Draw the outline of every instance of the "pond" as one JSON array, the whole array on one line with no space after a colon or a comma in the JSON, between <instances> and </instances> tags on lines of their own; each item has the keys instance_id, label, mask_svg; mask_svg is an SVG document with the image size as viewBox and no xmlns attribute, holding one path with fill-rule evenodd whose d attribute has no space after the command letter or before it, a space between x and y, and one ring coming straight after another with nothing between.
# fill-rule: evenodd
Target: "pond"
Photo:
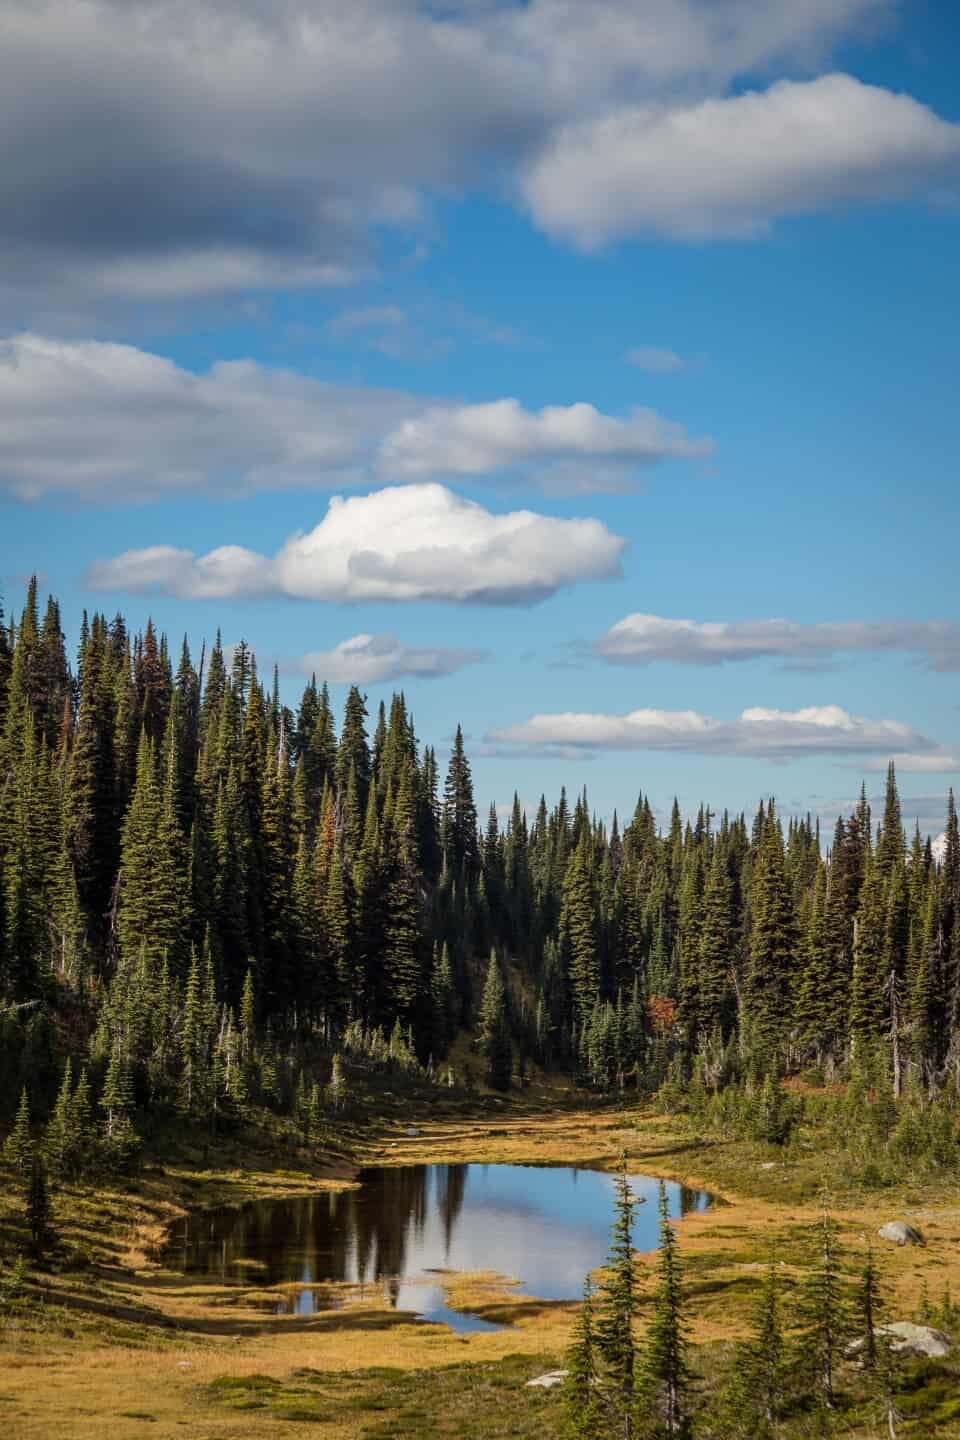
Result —
<instances>
[{"instance_id":1,"label":"pond","mask_svg":"<svg viewBox=\"0 0 960 1440\"><path fill-rule=\"evenodd\" d=\"M394 1307L466 1332L500 1327L448 1307L437 1272L491 1270L522 1282L516 1293L554 1301L579 1298L586 1273L605 1262L613 1213L615 1176L575 1167L465 1163L370 1168L359 1173L357 1189L250 1203L240 1208L205 1211L188 1217L174 1228L163 1256L166 1263L186 1273L202 1273L228 1280L253 1279L265 1285L305 1286L278 1301L278 1313L308 1314L331 1303L309 1287L337 1281L379 1288ZM635 1174L628 1179L636 1199L634 1244L641 1251L657 1244L657 1179ZM708 1194L669 1181L666 1189L671 1217L706 1208L713 1202Z\"/></svg>"}]
</instances>

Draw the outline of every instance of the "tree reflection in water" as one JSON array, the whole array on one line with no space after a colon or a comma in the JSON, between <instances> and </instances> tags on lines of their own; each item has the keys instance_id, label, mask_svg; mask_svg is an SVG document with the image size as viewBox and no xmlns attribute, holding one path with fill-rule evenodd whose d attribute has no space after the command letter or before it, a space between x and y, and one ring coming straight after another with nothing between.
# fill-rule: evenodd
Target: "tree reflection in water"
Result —
<instances>
[{"instance_id":1,"label":"tree reflection in water","mask_svg":"<svg viewBox=\"0 0 960 1440\"><path fill-rule=\"evenodd\" d=\"M332 1281L381 1286L390 1304L450 1320L431 1270L491 1270L516 1277L528 1293L547 1299L570 1299L579 1294L584 1273L604 1262L612 1208L612 1176L600 1172L563 1167L459 1164L383 1167L362 1172L355 1188L303 1197L254 1202L237 1209L213 1211L187 1218L174 1231L164 1259L184 1272L209 1274L228 1281L255 1277L260 1284L313 1286ZM710 1204L710 1197L688 1186L668 1185L671 1213L679 1217ZM655 1245L655 1205L639 1205L636 1243L640 1249ZM655 1199L656 1180L636 1175L630 1182L639 1199ZM300 1313L311 1311L313 1302L298 1295L293 1306Z\"/></svg>"}]
</instances>

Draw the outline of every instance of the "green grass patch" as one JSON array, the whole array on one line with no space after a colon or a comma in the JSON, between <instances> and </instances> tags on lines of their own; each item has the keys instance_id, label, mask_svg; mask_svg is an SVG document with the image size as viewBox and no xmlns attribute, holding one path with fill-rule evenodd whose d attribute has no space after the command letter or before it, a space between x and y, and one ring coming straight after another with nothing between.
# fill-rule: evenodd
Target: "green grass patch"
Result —
<instances>
[{"instance_id":1,"label":"green grass patch","mask_svg":"<svg viewBox=\"0 0 960 1440\"><path fill-rule=\"evenodd\" d=\"M281 1388L281 1381L268 1375L260 1373L254 1373L249 1375L239 1376L224 1376L218 1377L211 1381L208 1387L211 1391L220 1392L253 1391L264 1392L275 1392Z\"/></svg>"},{"instance_id":2,"label":"green grass patch","mask_svg":"<svg viewBox=\"0 0 960 1440\"><path fill-rule=\"evenodd\" d=\"M380 1366L358 1372L320 1372L301 1366L285 1383L264 1375L221 1377L205 1388L208 1400L227 1409L254 1408L276 1420L294 1420L320 1424L335 1421L356 1425L357 1440L514 1440L538 1440L556 1433L561 1413L558 1393L525 1389L525 1381L560 1363L556 1359L515 1355L496 1362L470 1362L428 1370L406 1371ZM303 1382L324 1387L313 1401Z\"/></svg>"}]
</instances>

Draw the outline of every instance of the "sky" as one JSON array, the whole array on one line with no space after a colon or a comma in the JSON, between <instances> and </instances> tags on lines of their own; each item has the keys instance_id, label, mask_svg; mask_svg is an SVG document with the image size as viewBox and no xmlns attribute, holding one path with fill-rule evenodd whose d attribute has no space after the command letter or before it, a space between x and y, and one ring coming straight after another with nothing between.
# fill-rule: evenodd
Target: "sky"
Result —
<instances>
[{"instance_id":1,"label":"sky","mask_svg":"<svg viewBox=\"0 0 960 1440\"><path fill-rule=\"evenodd\" d=\"M585 787L598 815L630 814L641 790L664 818L672 802L751 811L762 796L831 824L860 791L879 796L888 759L898 766L906 820L936 834L960 766L960 607L957 583L960 428L960 9L942 0L411 0L0 0L0 124L7 141L0 176L0 589L7 613L18 613L29 574L59 597L71 646L84 608L153 621L178 643L247 639L292 706L313 671L339 707L351 682L375 705L402 687L421 738L443 757L462 723L482 811Z\"/></svg>"}]
</instances>

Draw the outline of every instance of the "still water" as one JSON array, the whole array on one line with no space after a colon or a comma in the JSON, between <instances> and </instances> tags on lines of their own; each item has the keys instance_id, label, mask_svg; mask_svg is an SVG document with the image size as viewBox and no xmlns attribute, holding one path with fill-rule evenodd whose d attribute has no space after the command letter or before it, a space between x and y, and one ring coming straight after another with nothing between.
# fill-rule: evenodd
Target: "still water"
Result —
<instances>
[{"instance_id":1,"label":"still water","mask_svg":"<svg viewBox=\"0 0 960 1440\"><path fill-rule=\"evenodd\" d=\"M307 1197L255 1202L238 1209L208 1211L186 1218L172 1233L164 1260L182 1271L270 1285L322 1286L323 1282L347 1282L380 1289L395 1308L466 1331L501 1327L447 1307L436 1272L492 1270L523 1282L515 1292L557 1301L579 1298L586 1273L602 1264L607 1254L614 1199L614 1176L579 1168L470 1163L373 1168L360 1172L358 1188ZM628 1181L640 1203L635 1212L635 1245L640 1251L656 1247L658 1180L637 1174ZM671 1182L667 1189L671 1217L710 1206L709 1195ZM277 1312L308 1314L331 1303L308 1287L283 1297Z\"/></svg>"}]
</instances>

